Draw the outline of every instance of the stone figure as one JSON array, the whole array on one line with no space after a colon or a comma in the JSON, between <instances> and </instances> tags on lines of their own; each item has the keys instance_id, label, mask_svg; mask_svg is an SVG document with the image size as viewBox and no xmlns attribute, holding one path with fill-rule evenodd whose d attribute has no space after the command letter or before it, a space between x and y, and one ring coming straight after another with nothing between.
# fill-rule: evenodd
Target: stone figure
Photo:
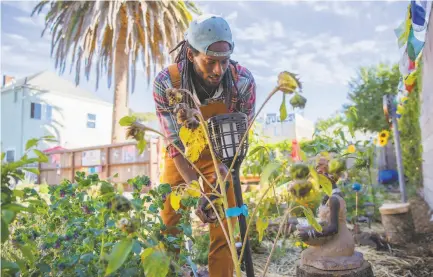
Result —
<instances>
[{"instance_id":1,"label":"stone figure","mask_svg":"<svg viewBox=\"0 0 433 277\"><path fill-rule=\"evenodd\" d=\"M308 225L297 224L299 238L310 246L301 253L301 258L300 265L307 265L322 270L348 270L358 268L362 266L364 261L362 254L355 251L355 242L353 237L346 224L346 203L332 175L328 174L328 160L321 156L316 167L317 174L322 174L330 180L333 186L332 195L324 197L318 211L319 224L322 224L322 231L318 232ZM303 193L309 193L304 190Z\"/></svg>"}]
</instances>

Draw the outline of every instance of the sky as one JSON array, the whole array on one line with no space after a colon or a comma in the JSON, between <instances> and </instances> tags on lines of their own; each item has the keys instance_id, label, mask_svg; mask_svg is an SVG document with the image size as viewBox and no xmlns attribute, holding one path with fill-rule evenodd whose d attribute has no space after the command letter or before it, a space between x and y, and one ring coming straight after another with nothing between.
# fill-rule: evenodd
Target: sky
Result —
<instances>
[{"instance_id":1,"label":"sky","mask_svg":"<svg viewBox=\"0 0 433 277\"><path fill-rule=\"evenodd\" d=\"M231 27L235 42L235 50L232 58L248 68L254 75L257 86L257 108L261 105L268 94L277 83L278 73L286 70L298 74L303 84L303 94L307 99L307 105L302 113L304 117L314 122L318 119L328 117L341 109L343 104L348 103L347 96L349 91L348 82L351 78L356 77L356 70L361 66L375 65L380 62L389 63L397 63L400 57L394 30L404 19L409 1L286 1L194 1L203 12L222 15L227 19ZM29 17L36 1L5 1L1 0L1 74L14 76L20 78L46 70L55 71L54 60L50 55L51 39L49 31L41 38L44 22L44 15ZM130 107L136 112L155 112L152 96L152 89L147 83L144 71L138 67L135 90L130 97ZM104 100L113 102L113 87L108 88L105 79L101 80L99 90L95 90L95 72L92 70L89 82L82 76L79 86L92 92ZM277 93L264 109L264 112L278 112L283 94ZM66 70L62 77L72 81L76 78L73 71ZM290 105L287 101L287 106L290 111Z\"/></svg>"}]
</instances>

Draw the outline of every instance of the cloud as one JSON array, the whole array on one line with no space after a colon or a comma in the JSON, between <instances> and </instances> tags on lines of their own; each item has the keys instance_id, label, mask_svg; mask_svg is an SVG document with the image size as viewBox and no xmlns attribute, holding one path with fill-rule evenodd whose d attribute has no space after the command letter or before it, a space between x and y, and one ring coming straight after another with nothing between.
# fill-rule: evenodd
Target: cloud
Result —
<instances>
[{"instance_id":1,"label":"cloud","mask_svg":"<svg viewBox=\"0 0 433 277\"><path fill-rule=\"evenodd\" d=\"M43 13L39 15L34 15L33 17L27 16L18 16L13 19L23 25L32 27L43 28L45 22Z\"/></svg>"},{"instance_id":2,"label":"cloud","mask_svg":"<svg viewBox=\"0 0 433 277\"><path fill-rule=\"evenodd\" d=\"M8 5L8 6L16 8L20 10L27 15L30 16L34 8L38 3L39 2L33 1L2 1L2 5Z\"/></svg>"},{"instance_id":3,"label":"cloud","mask_svg":"<svg viewBox=\"0 0 433 277\"><path fill-rule=\"evenodd\" d=\"M376 25L375 32L382 32L387 31L390 27L391 26L383 25L378 25L377 27Z\"/></svg>"},{"instance_id":4,"label":"cloud","mask_svg":"<svg viewBox=\"0 0 433 277\"><path fill-rule=\"evenodd\" d=\"M235 36L237 40L246 41L251 41L264 42L269 39L276 38L285 38L285 33L284 28L282 23L278 21L263 21L261 22L256 22L249 26L241 29L237 27L234 27L233 30Z\"/></svg>"},{"instance_id":5,"label":"cloud","mask_svg":"<svg viewBox=\"0 0 433 277\"><path fill-rule=\"evenodd\" d=\"M354 17L358 17L361 13L360 9L355 8L353 3L340 1L324 2L309 1L305 1L305 2L308 6L312 7L314 11L319 12L329 12L342 16Z\"/></svg>"}]
</instances>

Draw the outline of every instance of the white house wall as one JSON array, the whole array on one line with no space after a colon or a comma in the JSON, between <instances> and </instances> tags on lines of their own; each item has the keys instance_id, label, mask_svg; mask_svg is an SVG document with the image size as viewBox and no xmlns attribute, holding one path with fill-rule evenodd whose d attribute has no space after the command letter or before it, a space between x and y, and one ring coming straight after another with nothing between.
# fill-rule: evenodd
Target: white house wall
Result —
<instances>
[{"instance_id":1,"label":"white house wall","mask_svg":"<svg viewBox=\"0 0 433 277\"><path fill-rule=\"evenodd\" d=\"M433 108L432 110L433 102L433 12L430 12L429 26L426 37L426 42L423 51L423 66L421 102L421 112L420 121L422 137L423 155L423 181L425 199L433 210Z\"/></svg>"},{"instance_id":2,"label":"white house wall","mask_svg":"<svg viewBox=\"0 0 433 277\"><path fill-rule=\"evenodd\" d=\"M14 92L10 92L2 93L2 149L16 148L16 158L23 154L23 147L28 139L50 135L54 135L59 142L48 145L44 145L42 149L54 146L59 145L65 148L75 148L99 145L110 144L111 138L112 104L101 101L96 101L92 99L80 98L72 96L34 90L28 88L24 88L25 96L22 102L23 106L23 116L22 125L19 119L21 118L21 96L16 103L13 103ZM31 102L52 105L52 110L51 121L43 119L40 120L31 118ZM96 114L96 128L87 128L87 113ZM22 89L20 93L22 96Z\"/></svg>"},{"instance_id":3,"label":"white house wall","mask_svg":"<svg viewBox=\"0 0 433 277\"><path fill-rule=\"evenodd\" d=\"M18 157L19 153L22 153L22 144L20 143L21 139L22 122L21 109L21 105L22 91L17 91L15 92L11 91L6 93L2 93L1 98L1 151L4 152L11 150L15 151L15 159L19 158Z\"/></svg>"}]
</instances>

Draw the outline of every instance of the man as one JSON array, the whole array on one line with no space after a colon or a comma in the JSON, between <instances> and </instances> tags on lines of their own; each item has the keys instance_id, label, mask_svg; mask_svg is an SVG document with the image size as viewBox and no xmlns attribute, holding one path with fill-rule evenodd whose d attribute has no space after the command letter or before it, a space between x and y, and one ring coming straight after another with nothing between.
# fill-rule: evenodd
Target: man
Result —
<instances>
[{"instance_id":1,"label":"man","mask_svg":"<svg viewBox=\"0 0 433 277\"><path fill-rule=\"evenodd\" d=\"M181 149L185 149L179 137L179 129L173 109L170 105L165 92L167 88L179 88L186 89L192 92L206 109L206 113L213 115L226 112L241 112L247 114L250 123L255 111L256 87L252 74L245 68L230 59L234 46L231 30L228 24L222 17L214 15L202 15L191 23L183 41L173 51L181 47L174 64L161 71L155 78L153 95L161 128L167 139L167 152L164 162L164 166L160 182L176 186L183 183L189 184L194 180L198 180L198 174L175 148L173 145L177 145ZM216 217L201 204L196 213L204 223L209 223L210 234L209 267L209 273L211 277L222 277L233 276L233 265L230 250L221 227L216 221ZM204 152L195 164L211 184L216 184L215 168L210 155ZM161 215L167 227L175 226L180 219L180 215L175 212L171 206L169 196L166 200ZM227 192L229 206L234 208L235 204L233 185L229 185ZM211 189L205 185L204 190L208 193ZM226 220L224 220L225 229L228 230ZM173 234L177 234L177 230L172 230ZM226 111L221 110L222 105ZM227 171L222 169L223 174Z\"/></svg>"}]
</instances>

